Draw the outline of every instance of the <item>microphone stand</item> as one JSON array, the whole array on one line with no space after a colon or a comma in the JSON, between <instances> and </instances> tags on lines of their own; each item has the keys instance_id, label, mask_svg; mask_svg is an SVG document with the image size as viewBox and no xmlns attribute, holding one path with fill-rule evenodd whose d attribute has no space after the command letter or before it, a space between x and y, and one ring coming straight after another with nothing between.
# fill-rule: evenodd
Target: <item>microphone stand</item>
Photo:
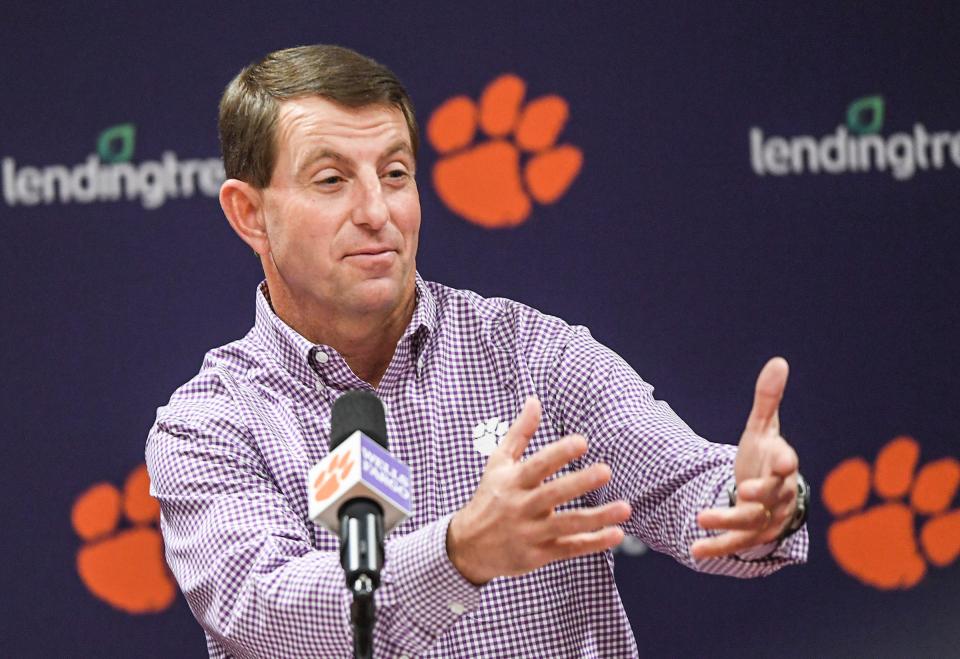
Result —
<instances>
[{"instance_id":1,"label":"microphone stand","mask_svg":"<svg viewBox=\"0 0 960 659\"><path fill-rule=\"evenodd\" d=\"M346 503L340 511L341 549L341 563L345 571L347 584L353 595L351 607L351 621L354 633L354 655L356 659L373 659L373 632L375 621L375 608L374 593L380 582L380 570L383 564L383 511L380 505L368 499L357 498Z\"/></svg>"},{"instance_id":2,"label":"microphone stand","mask_svg":"<svg viewBox=\"0 0 960 659\"><path fill-rule=\"evenodd\" d=\"M359 659L372 659L373 633L375 618L374 588L372 580L366 575L361 575L355 582L353 586L354 599L351 605L351 618L354 634L354 658Z\"/></svg>"}]
</instances>

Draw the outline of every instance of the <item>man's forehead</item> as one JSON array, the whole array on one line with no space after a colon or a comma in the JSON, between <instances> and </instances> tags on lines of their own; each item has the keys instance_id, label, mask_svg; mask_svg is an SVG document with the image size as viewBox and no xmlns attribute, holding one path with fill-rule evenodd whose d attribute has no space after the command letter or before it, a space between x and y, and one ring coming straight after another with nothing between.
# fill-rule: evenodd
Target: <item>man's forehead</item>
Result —
<instances>
[{"instance_id":1,"label":"man's forehead","mask_svg":"<svg viewBox=\"0 0 960 659\"><path fill-rule=\"evenodd\" d=\"M404 138L409 147L410 135L404 115L398 107L386 104L373 104L356 107L347 106L321 96L308 96L283 101L279 106L277 135L281 140L285 137L374 137Z\"/></svg>"}]
</instances>

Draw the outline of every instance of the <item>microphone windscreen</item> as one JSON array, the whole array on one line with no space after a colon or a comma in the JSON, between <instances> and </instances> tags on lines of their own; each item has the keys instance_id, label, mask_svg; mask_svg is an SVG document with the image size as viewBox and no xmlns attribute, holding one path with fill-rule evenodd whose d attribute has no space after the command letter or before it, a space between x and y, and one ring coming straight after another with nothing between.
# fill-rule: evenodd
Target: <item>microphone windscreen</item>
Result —
<instances>
[{"instance_id":1,"label":"microphone windscreen","mask_svg":"<svg viewBox=\"0 0 960 659\"><path fill-rule=\"evenodd\" d=\"M331 415L331 425L330 450L332 451L357 430L361 431L384 448L388 449L384 409L383 405L379 398L371 392L366 390L356 390L345 393L334 402Z\"/></svg>"}]
</instances>

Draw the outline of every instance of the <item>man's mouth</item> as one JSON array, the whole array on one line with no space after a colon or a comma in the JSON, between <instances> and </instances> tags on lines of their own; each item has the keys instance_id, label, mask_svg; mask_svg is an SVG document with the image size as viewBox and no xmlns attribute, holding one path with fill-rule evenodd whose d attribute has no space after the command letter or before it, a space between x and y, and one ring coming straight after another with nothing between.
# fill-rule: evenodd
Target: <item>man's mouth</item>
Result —
<instances>
[{"instance_id":1,"label":"man's mouth","mask_svg":"<svg viewBox=\"0 0 960 659\"><path fill-rule=\"evenodd\" d=\"M367 268L378 268L391 264L397 254L397 250L386 246L373 246L352 250L345 255L345 260L356 265Z\"/></svg>"},{"instance_id":2,"label":"man's mouth","mask_svg":"<svg viewBox=\"0 0 960 659\"><path fill-rule=\"evenodd\" d=\"M392 253L396 251L396 250L389 248L371 248L369 249L363 249L354 251L347 254L347 256L374 256L388 253Z\"/></svg>"}]
</instances>

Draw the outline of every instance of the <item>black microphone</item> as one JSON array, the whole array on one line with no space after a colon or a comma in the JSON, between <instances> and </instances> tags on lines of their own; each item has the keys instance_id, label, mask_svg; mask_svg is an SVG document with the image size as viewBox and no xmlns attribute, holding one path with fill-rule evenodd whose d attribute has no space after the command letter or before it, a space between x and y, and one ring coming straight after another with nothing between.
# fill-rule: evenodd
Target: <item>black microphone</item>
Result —
<instances>
[{"instance_id":1,"label":"black microphone","mask_svg":"<svg viewBox=\"0 0 960 659\"><path fill-rule=\"evenodd\" d=\"M384 511L382 505L371 497L359 496L346 499L340 506L338 512L341 545L340 554L348 586L353 592L370 594L379 586L381 569L383 564ZM358 390L348 392L337 399L333 406L331 417L330 454L334 452L344 441L358 430L384 448L388 448L383 404L376 395L369 391Z\"/></svg>"},{"instance_id":2,"label":"black microphone","mask_svg":"<svg viewBox=\"0 0 960 659\"><path fill-rule=\"evenodd\" d=\"M351 608L351 619L354 631L354 656L360 659L371 659L375 618L374 590L380 585L380 573L384 559L384 508L373 496L353 496L347 490L338 509L341 564L345 572L347 584L354 596ZM330 454L334 454L337 448L358 431L386 450L387 446L385 418L383 404L376 395L368 391L358 390L346 393L335 401L331 415ZM359 448L356 460L361 463L364 458L362 439L357 437L356 442ZM357 470L362 483L362 465L357 464ZM368 488L367 493L377 492Z\"/></svg>"}]
</instances>

